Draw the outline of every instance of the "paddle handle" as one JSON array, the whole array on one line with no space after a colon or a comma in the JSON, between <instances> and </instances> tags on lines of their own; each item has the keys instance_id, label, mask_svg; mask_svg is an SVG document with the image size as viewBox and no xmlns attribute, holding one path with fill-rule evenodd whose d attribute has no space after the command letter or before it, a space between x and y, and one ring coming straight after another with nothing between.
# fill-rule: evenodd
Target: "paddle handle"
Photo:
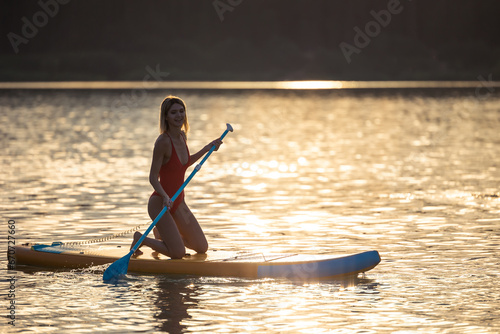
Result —
<instances>
[{"instance_id":1,"label":"paddle handle","mask_svg":"<svg viewBox=\"0 0 500 334\"><path fill-rule=\"evenodd\" d=\"M184 189L194 176L201 168L204 162L205 162L215 149L216 147L214 144L209 151L204 157L201 162L197 165L189 176L184 182L171 199L172 202L174 202ZM169 207L165 206L141 237L131 249L129 253L132 254L138 249L144 240L168 209ZM234 132L232 127L228 122L226 125L226 129L223 133L220 138L221 140L226 136L228 132Z\"/></svg>"}]
</instances>

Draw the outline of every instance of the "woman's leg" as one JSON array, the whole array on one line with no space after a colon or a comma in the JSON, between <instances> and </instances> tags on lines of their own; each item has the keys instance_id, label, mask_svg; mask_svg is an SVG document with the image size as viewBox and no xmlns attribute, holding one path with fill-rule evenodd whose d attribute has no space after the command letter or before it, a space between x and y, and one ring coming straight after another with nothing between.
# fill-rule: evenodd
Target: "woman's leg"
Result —
<instances>
[{"instance_id":1,"label":"woman's leg","mask_svg":"<svg viewBox=\"0 0 500 334\"><path fill-rule=\"evenodd\" d=\"M184 245L188 248L193 250L199 253L205 253L208 249L208 243L204 234L197 220L184 201L179 205L176 211L173 215L173 217L177 225L177 227L184 241Z\"/></svg>"},{"instance_id":2,"label":"woman's leg","mask_svg":"<svg viewBox=\"0 0 500 334\"><path fill-rule=\"evenodd\" d=\"M158 222L156 226L162 240L157 240L152 238L146 237L142 244L147 246L162 254L163 254L172 258L182 258L185 254L185 248L184 243L174 220L169 212L166 212ZM148 208L149 215L153 221L163 209L163 199L159 196L153 196L149 199ZM132 246L141 237L141 233L137 232L134 235L134 240Z\"/></svg>"}]
</instances>

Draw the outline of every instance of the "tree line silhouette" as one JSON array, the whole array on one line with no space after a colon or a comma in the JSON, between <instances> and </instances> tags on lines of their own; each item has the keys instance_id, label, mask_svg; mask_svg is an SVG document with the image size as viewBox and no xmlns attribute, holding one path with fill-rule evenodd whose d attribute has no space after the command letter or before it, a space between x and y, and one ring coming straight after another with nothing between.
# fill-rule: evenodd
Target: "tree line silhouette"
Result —
<instances>
[{"instance_id":1,"label":"tree line silhouette","mask_svg":"<svg viewBox=\"0 0 500 334\"><path fill-rule=\"evenodd\" d=\"M143 1L122 0L118 1L79 1L59 0L11 1L0 4L2 39L0 46L0 80L141 80L147 67L159 66L170 73L170 80L281 80L314 79L376 80L465 79L474 80L481 74L500 78L500 21L496 17L500 9L500 2L492 0L473 1L463 0L358 0L341 1L321 0L244 0L182 1L159 0Z\"/></svg>"}]
</instances>

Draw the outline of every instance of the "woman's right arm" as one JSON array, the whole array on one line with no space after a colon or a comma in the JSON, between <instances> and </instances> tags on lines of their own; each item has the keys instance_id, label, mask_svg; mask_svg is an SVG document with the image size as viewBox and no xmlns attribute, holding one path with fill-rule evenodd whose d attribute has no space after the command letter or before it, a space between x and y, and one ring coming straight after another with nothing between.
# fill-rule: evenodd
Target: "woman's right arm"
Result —
<instances>
[{"instance_id":1,"label":"woman's right arm","mask_svg":"<svg viewBox=\"0 0 500 334\"><path fill-rule=\"evenodd\" d=\"M149 180L155 191L162 196L164 205L171 207L171 202L169 197L161 185L159 179L159 174L162 164L166 157L170 158L171 152L171 146L168 138L159 138L156 142L154 147L152 160L150 172L149 176Z\"/></svg>"}]
</instances>

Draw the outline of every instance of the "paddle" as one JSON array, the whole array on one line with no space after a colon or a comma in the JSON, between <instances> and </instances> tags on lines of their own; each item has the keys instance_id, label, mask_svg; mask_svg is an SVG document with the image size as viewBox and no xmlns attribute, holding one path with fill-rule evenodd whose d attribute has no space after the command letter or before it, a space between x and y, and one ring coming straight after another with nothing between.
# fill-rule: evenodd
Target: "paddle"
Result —
<instances>
[{"instance_id":1,"label":"paddle","mask_svg":"<svg viewBox=\"0 0 500 334\"><path fill-rule=\"evenodd\" d=\"M140 246L144 240L154 227L168 209L168 207L164 207L162 211L158 215L152 223L137 242L132 248L129 253L116 261L109 266L106 270L103 275L103 281L109 281L117 278L127 274L129 262L131 257ZM173 203L186 186L200 169L203 164L208 158L215 149L215 145L213 145L208 153L204 157L201 162L197 165L189 176L178 190L171 199ZM229 123L225 125L228 127L221 136L220 139L222 140L226 135L229 131L234 132L232 127Z\"/></svg>"}]
</instances>

